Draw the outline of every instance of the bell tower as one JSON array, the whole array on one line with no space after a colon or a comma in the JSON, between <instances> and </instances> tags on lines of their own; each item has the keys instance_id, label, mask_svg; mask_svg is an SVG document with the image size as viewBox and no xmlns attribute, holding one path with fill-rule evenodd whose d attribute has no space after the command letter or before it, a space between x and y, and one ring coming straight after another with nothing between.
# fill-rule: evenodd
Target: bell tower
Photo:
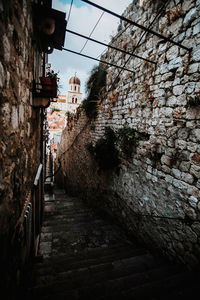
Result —
<instances>
[{"instance_id":1,"label":"bell tower","mask_svg":"<svg viewBox=\"0 0 200 300\"><path fill-rule=\"evenodd\" d=\"M75 72L75 76L71 77L69 81L69 88L67 96L67 108L69 112L76 112L77 107L81 104L82 100L82 94L80 91L81 84L80 80L76 75L76 73Z\"/></svg>"}]
</instances>

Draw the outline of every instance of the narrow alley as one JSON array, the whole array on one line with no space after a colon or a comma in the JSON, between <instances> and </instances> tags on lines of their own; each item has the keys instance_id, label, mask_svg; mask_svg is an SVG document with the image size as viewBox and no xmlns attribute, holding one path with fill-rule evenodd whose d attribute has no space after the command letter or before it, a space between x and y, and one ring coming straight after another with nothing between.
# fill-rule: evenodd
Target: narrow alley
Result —
<instances>
[{"instance_id":1,"label":"narrow alley","mask_svg":"<svg viewBox=\"0 0 200 300\"><path fill-rule=\"evenodd\" d=\"M107 0L1 0L0 5L0 255L0 289L5 300L159 300L197 299L195 292L199 293L200 271L200 0Z\"/></svg>"},{"instance_id":2,"label":"narrow alley","mask_svg":"<svg viewBox=\"0 0 200 300\"><path fill-rule=\"evenodd\" d=\"M24 299L40 299L44 300L63 299L94 299L96 300L105 299L187 299L198 290L198 282L199 278L194 272L190 272L182 266L175 265L157 255L153 255L135 239L129 240L121 228L106 216L101 216L86 206L80 199L66 195L63 189L54 189L54 194L45 194L45 213L39 249L39 254L36 261L33 265L33 277L26 277L27 282L23 284L23 287L28 287L24 293Z\"/></svg>"}]
</instances>

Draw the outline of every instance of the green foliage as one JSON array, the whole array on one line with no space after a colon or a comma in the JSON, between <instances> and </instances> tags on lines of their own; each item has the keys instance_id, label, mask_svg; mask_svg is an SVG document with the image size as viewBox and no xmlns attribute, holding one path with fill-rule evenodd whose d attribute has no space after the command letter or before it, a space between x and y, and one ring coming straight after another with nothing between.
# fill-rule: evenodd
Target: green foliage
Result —
<instances>
[{"instance_id":1,"label":"green foliage","mask_svg":"<svg viewBox=\"0 0 200 300\"><path fill-rule=\"evenodd\" d=\"M70 117L71 113L72 112L68 111L64 114L68 117Z\"/></svg>"},{"instance_id":2,"label":"green foliage","mask_svg":"<svg viewBox=\"0 0 200 300\"><path fill-rule=\"evenodd\" d=\"M116 169L119 165L120 161L119 156L119 152L117 148L116 147L116 140L117 140L116 136L114 132L110 127L106 127L104 137L99 139L95 145L96 146L92 146L90 143L88 146L88 150L94 157L98 164L100 170L104 171L107 170L111 170Z\"/></svg>"},{"instance_id":3,"label":"green foliage","mask_svg":"<svg viewBox=\"0 0 200 300\"><path fill-rule=\"evenodd\" d=\"M52 79L54 79L58 82L60 79L58 76L59 71L58 73L54 72L54 70L52 70L48 72L47 75L49 77Z\"/></svg>"},{"instance_id":4,"label":"green foliage","mask_svg":"<svg viewBox=\"0 0 200 300\"><path fill-rule=\"evenodd\" d=\"M51 115L53 112L57 112L62 111L58 108L52 108Z\"/></svg>"},{"instance_id":5,"label":"green foliage","mask_svg":"<svg viewBox=\"0 0 200 300\"><path fill-rule=\"evenodd\" d=\"M119 129L117 133L118 137L119 145L122 151L128 159L132 157L132 153L134 153L136 152L136 148L138 145L140 140L144 140L149 138L148 134L140 133L135 130L136 129L130 128L126 123L123 128Z\"/></svg>"},{"instance_id":6,"label":"green foliage","mask_svg":"<svg viewBox=\"0 0 200 300\"><path fill-rule=\"evenodd\" d=\"M149 134L137 132L135 129L131 128L126 124L123 128L119 129L116 134L110 127L106 127L104 136L98 140L94 146L91 143L87 145L87 149L97 162L100 170L104 171L109 170L117 169L120 163L119 152L117 145L121 149L122 153L127 157L125 158L131 158L133 153L136 152L136 148L138 145L140 140L146 140L149 138Z\"/></svg>"},{"instance_id":7,"label":"green foliage","mask_svg":"<svg viewBox=\"0 0 200 300\"><path fill-rule=\"evenodd\" d=\"M97 115L97 101L93 101L88 99L86 99L82 101L82 105L81 105L83 109L84 109L86 114L89 119L95 119Z\"/></svg>"},{"instance_id":8,"label":"green foliage","mask_svg":"<svg viewBox=\"0 0 200 300\"><path fill-rule=\"evenodd\" d=\"M87 98L83 101L82 106L85 111L88 118L93 119L97 116L97 103L99 99L99 95L103 88L106 84L106 75L107 73L105 69L100 66L95 66L92 70L89 78L86 84L86 86Z\"/></svg>"}]
</instances>

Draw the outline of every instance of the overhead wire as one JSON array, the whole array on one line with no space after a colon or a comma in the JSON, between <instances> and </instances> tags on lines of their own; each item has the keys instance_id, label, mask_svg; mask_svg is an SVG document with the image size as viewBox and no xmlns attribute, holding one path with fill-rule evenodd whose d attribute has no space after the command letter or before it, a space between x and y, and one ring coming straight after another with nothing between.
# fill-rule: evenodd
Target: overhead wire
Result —
<instances>
[{"instance_id":1,"label":"overhead wire","mask_svg":"<svg viewBox=\"0 0 200 300\"><path fill-rule=\"evenodd\" d=\"M89 119L83 127L81 131L77 135L71 145L64 151L60 154L61 156L65 154L65 153L69 151L76 141L78 137L88 124L89 123ZM154 23L157 18L163 13L164 9L168 4L170 0L168 0L161 8L158 13L150 24L149 27L153 26ZM147 32L143 32L143 33L134 49L132 53L133 54L137 47L138 47L142 44L139 44L146 33L147 34L149 33ZM62 49L73 53L74 51L67 49L64 48ZM114 81L115 82L117 78L121 74L122 70L121 70L117 76ZM119 34L121 35L127 28L127 27ZM94 58L92 59L96 60L101 61L96 58ZM107 94L109 93L111 89L110 88L108 92L107 90ZM124 65L125 67L126 63L127 65L128 59ZM111 87L112 89L113 87L113 83ZM115 40L119 37L118 35ZM128 27L132 25L131 23ZM80 54L83 56L86 56L82 54ZM64 158L60 158L63 160L64 160ZM79 54L81 53L76 53ZM129 58L130 59L131 55ZM121 69L123 68L122 66ZM106 63L105 61L104 63Z\"/></svg>"},{"instance_id":2,"label":"overhead wire","mask_svg":"<svg viewBox=\"0 0 200 300\"><path fill-rule=\"evenodd\" d=\"M130 55L146 61L151 63L156 64L154 61L144 58L135 54L133 54L130 52L128 52L122 49L115 47L110 44L106 44L102 42L95 39L90 38L77 32L72 31L68 29L66 29L66 31L72 34L89 40L90 41L94 42L107 47L121 52L125 54L129 54Z\"/></svg>"},{"instance_id":3,"label":"overhead wire","mask_svg":"<svg viewBox=\"0 0 200 300\"><path fill-rule=\"evenodd\" d=\"M140 24L127 18L122 15L120 15L97 4L88 0L82 0L82 1L87 3L95 7L112 15L126 22L136 26L137 27L158 37L161 39L171 43L180 47L190 52L192 49L187 47L183 45L182 44L170 39L170 38L163 35L162 34L151 29L150 28Z\"/></svg>"},{"instance_id":4,"label":"overhead wire","mask_svg":"<svg viewBox=\"0 0 200 300\"><path fill-rule=\"evenodd\" d=\"M164 3L162 7L161 7L159 11L156 15L151 23L149 24L148 29L150 29L154 24L157 18L160 17L163 12L165 8L168 4L171 1L169 0L168 1ZM148 32L143 32L139 39L139 40L131 53L134 54L135 50L141 45L141 42L145 34L146 35L150 32L146 31ZM122 72L122 69L121 69L116 77L113 82L110 89L109 89L108 93L112 90L115 84ZM129 56L129 57L126 61L123 66L124 69L125 67L131 58L131 56Z\"/></svg>"},{"instance_id":5,"label":"overhead wire","mask_svg":"<svg viewBox=\"0 0 200 300\"><path fill-rule=\"evenodd\" d=\"M95 25L92 30L89 36L89 39L91 37L93 33L100 21L104 14L104 12L102 12L102 13ZM88 38L85 43L79 53L83 53L82 52L86 46L89 40Z\"/></svg>"},{"instance_id":6,"label":"overhead wire","mask_svg":"<svg viewBox=\"0 0 200 300\"><path fill-rule=\"evenodd\" d=\"M112 41L111 45L126 31L131 25L132 27L132 24L128 24L127 28L126 26L124 30L120 31L120 33L116 35L116 37L112 39ZM101 57L103 54L103 53L107 51L107 47L106 49L104 49L102 53L97 56L97 58Z\"/></svg>"},{"instance_id":7,"label":"overhead wire","mask_svg":"<svg viewBox=\"0 0 200 300\"><path fill-rule=\"evenodd\" d=\"M73 0L71 0L70 8L69 11L67 19L67 26L68 24L71 13L73 2Z\"/></svg>"},{"instance_id":8,"label":"overhead wire","mask_svg":"<svg viewBox=\"0 0 200 300\"><path fill-rule=\"evenodd\" d=\"M116 67L117 68L122 69L126 71L134 73L134 71L129 69L124 68L120 66L116 65L112 63L111 63L101 60L95 58L81 53L68 49L63 47L62 50L75 54L91 59L102 63L105 64Z\"/></svg>"}]
</instances>

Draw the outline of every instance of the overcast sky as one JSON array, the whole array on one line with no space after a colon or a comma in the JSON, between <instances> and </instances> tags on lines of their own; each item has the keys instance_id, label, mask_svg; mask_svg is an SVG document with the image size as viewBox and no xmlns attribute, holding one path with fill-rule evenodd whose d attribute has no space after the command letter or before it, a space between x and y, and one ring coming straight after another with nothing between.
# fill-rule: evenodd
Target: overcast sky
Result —
<instances>
[{"instance_id":1,"label":"overcast sky","mask_svg":"<svg viewBox=\"0 0 200 300\"><path fill-rule=\"evenodd\" d=\"M49 55L49 62L52 68L55 72L59 71L60 83L60 94L66 94L70 77L74 76L75 72L77 72L77 76L81 81L81 91L85 93L85 83L93 66L98 64L98 62L64 51L61 51L54 49L53 53ZM97 21L101 15L102 11L80 0L74 0L67 28L80 33L84 35L89 36ZM109 43L111 35L115 35L119 23L119 19L109 14L104 13L101 19L91 37L92 38L99 40L105 43ZM119 14L121 14L132 1L133 0L93 0L91 1ZM66 32L65 41L65 47L75 51L80 52L86 40ZM82 53L96 58L104 51L105 47L89 41L88 42ZM62 11L66 13L66 20L68 16L71 0L53 0L53 8Z\"/></svg>"}]
</instances>

